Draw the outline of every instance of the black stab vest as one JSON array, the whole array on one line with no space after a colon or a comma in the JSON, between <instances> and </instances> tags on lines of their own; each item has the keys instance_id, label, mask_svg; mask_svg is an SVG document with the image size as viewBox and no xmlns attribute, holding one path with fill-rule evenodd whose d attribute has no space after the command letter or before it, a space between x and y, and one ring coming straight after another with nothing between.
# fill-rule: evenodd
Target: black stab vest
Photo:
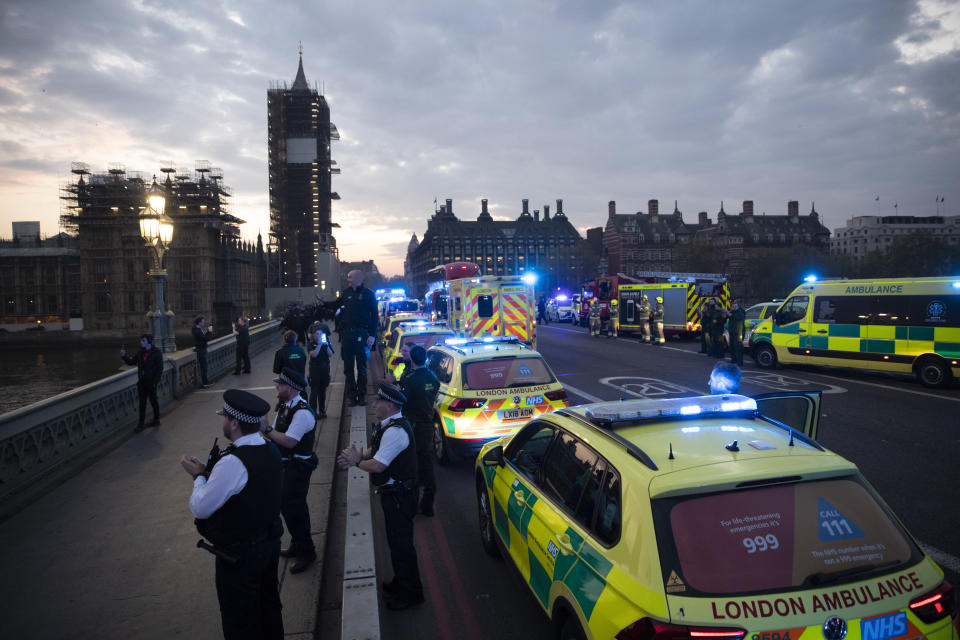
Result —
<instances>
[{"instance_id":1,"label":"black stab vest","mask_svg":"<svg viewBox=\"0 0 960 640\"><path fill-rule=\"evenodd\" d=\"M409 421L405 418L395 418L377 430L374 435L371 447L374 455L379 451L382 438L388 428L397 427L404 429L407 434L409 442L407 447L398 454L383 472L371 474L371 480L377 487L386 484L392 477L395 482L415 481L417 477L418 462L413 431Z\"/></svg>"},{"instance_id":2,"label":"black stab vest","mask_svg":"<svg viewBox=\"0 0 960 640\"><path fill-rule=\"evenodd\" d=\"M293 407L287 407L285 402L281 401L277 409L277 417L275 431L286 434L296 412L304 410L309 412L314 422L314 426L306 433L302 437L296 446L292 448L287 448L275 442L283 458L288 458L292 455L309 457L313 453L316 431L316 415L313 410L302 397L298 396L300 401Z\"/></svg>"},{"instance_id":3,"label":"black stab vest","mask_svg":"<svg viewBox=\"0 0 960 640\"><path fill-rule=\"evenodd\" d=\"M199 533L215 545L226 547L251 542L271 533L279 521L282 472L282 461L268 445L250 445L237 447L229 452L242 462L247 471L248 477L247 483L239 493L232 496L215 512L208 519L196 519L195 523Z\"/></svg>"}]
</instances>

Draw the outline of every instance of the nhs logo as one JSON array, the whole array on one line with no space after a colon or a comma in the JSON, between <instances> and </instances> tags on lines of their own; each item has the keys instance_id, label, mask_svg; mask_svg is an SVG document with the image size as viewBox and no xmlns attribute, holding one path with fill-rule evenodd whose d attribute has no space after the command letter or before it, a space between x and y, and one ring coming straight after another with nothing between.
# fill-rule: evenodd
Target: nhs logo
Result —
<instances>
[{"instance_id":1,"label":"nhs logo","mask_svg":"<svg viewBox=\"0 0 960 640\"><path fill-rule=\"evenodd\" d=\"M861 621L860 625L861 629L861 640L885 640L905 635L908 633L908 626L905 612L900 612L889 615Z\"/></svg>"}]
</instances>

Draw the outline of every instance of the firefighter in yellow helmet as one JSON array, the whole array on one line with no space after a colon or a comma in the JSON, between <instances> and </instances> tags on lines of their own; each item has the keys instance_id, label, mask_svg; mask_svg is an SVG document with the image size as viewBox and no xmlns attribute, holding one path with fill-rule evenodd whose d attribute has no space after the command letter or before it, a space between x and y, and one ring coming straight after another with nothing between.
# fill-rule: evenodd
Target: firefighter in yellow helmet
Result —
<instances>
[{"instance_id":1,"label":"firefighter in yellow helmet","mask_svg":"<svg viewBox=\"0 0 960 640\"><path fill-rule=\"evenodd\" d=\"M650 322L650 316L651 310L647 295L642 295L640 303L636 311L637 320L642 330L641 342L649 343L651 339Z\"/></svg>"},{"instance_id":2,"label":"firefighter in yellow helmet","mask_svg":"<svg viewBox=\"0 0 960 640\"><path fill-rule=\"evenodd\" d=\"M610 316L607 335L608 338L613 338L618 335L619 327L619 315L618 300L615 298L610 301Z\"/></svg>"},{"instance_id":3,"label":"firefighter in yellow helmet","mask_svg":"<svg viewBox=\"0 0 960 640\"><path fill-rule=\"evenodd\" d=\"M593 337L599 336L601 319L600 318L600 305L598 300L595 298L590 302L589 315L589 325L590 335Z\"/></svg>"},{"instance_id":4,"label":"firefighter in yellow helmet","mask_svg":"<svg viewBox=\"0 0 960 640\"><path fill-rule=\"evenodd\" d=\"M663 326L664 315L663 298L658 296L651 315L651 319L655 326L654 344L662 345L665 344L665 340Z\"/></svg>"}]
</instances>

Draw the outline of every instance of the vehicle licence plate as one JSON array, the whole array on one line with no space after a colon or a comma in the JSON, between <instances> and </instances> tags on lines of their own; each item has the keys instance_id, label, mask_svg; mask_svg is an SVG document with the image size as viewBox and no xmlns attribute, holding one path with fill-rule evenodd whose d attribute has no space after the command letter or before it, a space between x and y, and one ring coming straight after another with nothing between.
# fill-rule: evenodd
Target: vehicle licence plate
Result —
<instances>
[{"instance_id":1,"label":"vehicle licence plate","mask_svg":"<svg viewBox=\"0 0 960 640\"><path fill-rule=\"evenodd\" d=\"M515 419L528 418L534 415L534 408L517 408L515 409L509 409L498 411L500 420L511 420Z\"/></svg>"}]
</instances>

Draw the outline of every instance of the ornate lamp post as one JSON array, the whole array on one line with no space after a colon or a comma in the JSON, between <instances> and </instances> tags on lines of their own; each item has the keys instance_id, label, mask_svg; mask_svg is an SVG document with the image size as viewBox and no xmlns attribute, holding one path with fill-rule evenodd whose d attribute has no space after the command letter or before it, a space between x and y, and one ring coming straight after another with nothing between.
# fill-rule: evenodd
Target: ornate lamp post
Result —
<instances>
[{"instance_id":1,"label":"ornate lamp post","mask_svg":"<svg viewBox=\"0 0 960 640\"><path fill-rule=\"evenodd\" d=\"M147 193L147 206L141 210L139 217L140 232L146 244L153 249L155 260L154 268L148 274L153 278L157 305L156 311L148 311L147 315L153 328L154 344L160 346L162 351L167 353L176 351L173 322L174 314L172 310L166 310L164 305L163 286L168 273L163 266L163 257L172 239L173 229L173 220L164 214L165 206L165 194L154 178L153 183Z\"/></svg>"}]
</instances>

